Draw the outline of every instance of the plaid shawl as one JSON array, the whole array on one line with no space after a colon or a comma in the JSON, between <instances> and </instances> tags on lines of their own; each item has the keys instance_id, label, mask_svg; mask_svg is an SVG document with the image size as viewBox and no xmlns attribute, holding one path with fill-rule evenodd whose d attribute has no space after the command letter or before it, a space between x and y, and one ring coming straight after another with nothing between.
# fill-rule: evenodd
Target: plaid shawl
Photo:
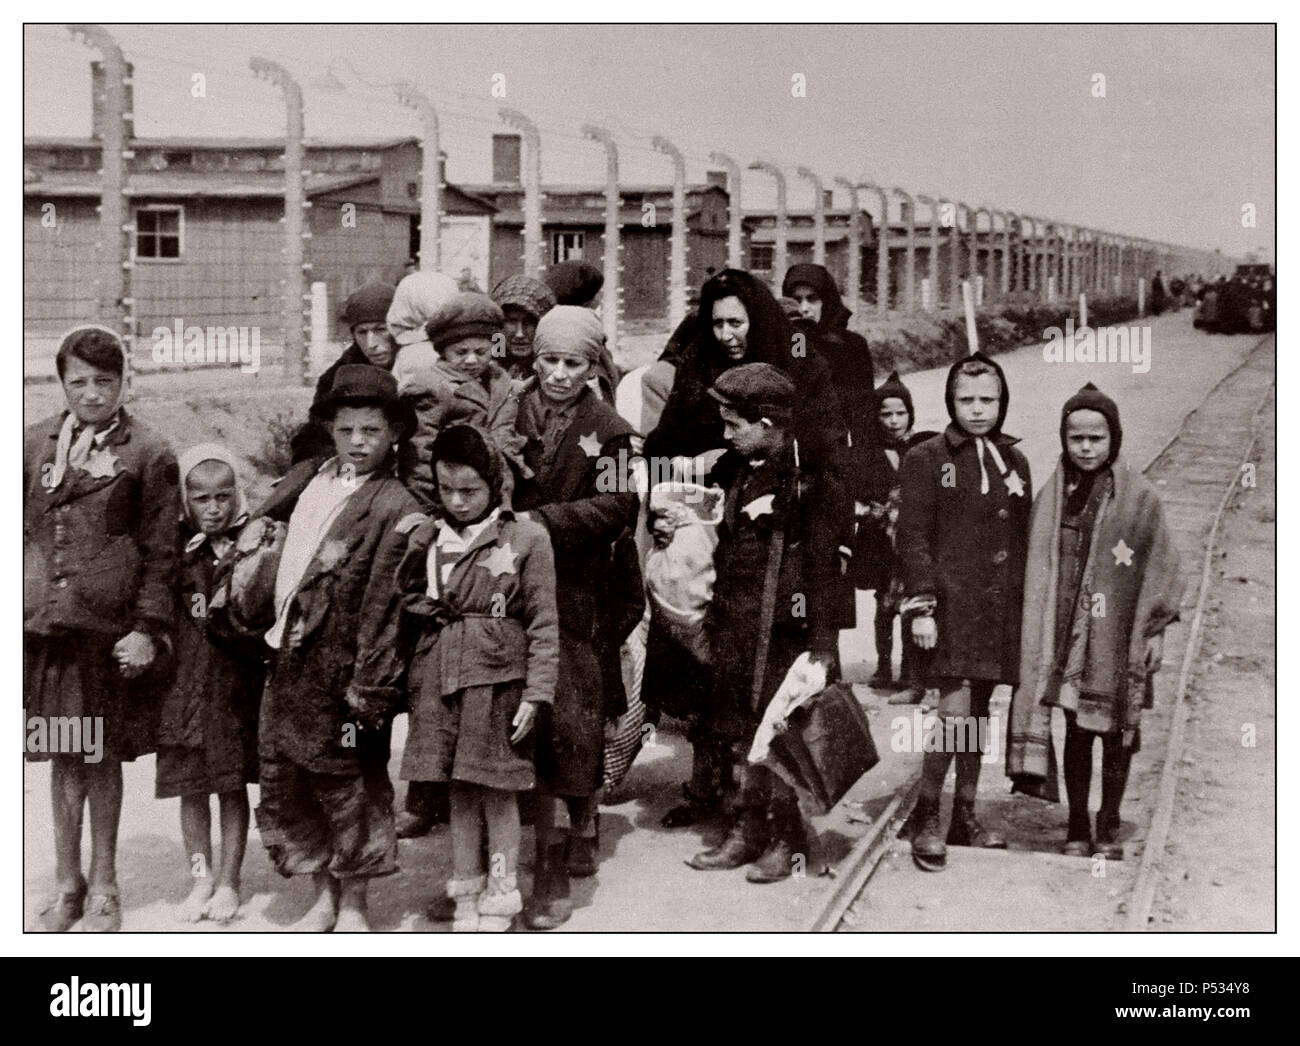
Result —
<instances>
[{"instance_id":1,"label":"plaid shawl","mask_svg":"<svg viewBox=\"0 0 1300 1046\"><path fill-rule=\"evenodd\" d=\"M1160 500L1151 484L1121 456L1111 465L1113 484L1098 510L1062 670L1058 668L1058 637L1054 636L1059 575L1060 527L1066 480L1064 466L1060 464L1033 506L1025 580L1019 685L1013 697L1008 735L1006 770L1015 790L1057 802L1059 792L1051 729L1051 709L1054 705L1075 713L1081 728L1106 733L1122 730L1126 747L1134 744L1143 707L1148 705L1146 642L1176 619L1184 588L1178 554L1164 520Z\"/></svg>"}]
</instances>

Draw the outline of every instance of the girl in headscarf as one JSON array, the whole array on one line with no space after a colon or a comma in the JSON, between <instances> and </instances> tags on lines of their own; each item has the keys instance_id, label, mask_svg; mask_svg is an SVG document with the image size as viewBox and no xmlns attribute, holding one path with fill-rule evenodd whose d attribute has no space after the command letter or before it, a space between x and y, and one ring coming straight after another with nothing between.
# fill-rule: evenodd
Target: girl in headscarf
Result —
<instances>
[{"instance_id":1,"label":"girl in headscarf","mask_svg":"<svg viewBox=\"0 0 1300 1046\"><path fill-rule=\"evenodd\" d=\"M1070 815L1064 853L1121 859L1120 810L1132 755L1139 749L1141 712L1152 702L1152 676L1160 666L1164 629L1177 617L1184 586L1177 549L1165 523L1159 497L1145 477L1120 456L1122 430L1115 402L1089 382L1064 404L1061 419L1062 459L1033 508L1025 582L1019 684L1012 701L1006 767L1015 790L1057 801L1057 770L1051 734L1051 707L1061 707L1066 717L1064 768ZM1093 834L1088 813L1095 741L1100 736L1102 752L1102 796Z\"/></svg>"},{"instance_id":2,"label":"girl in headscarf","mask_svg":"<svg viewBox=\"0 0 1300 1046\"><path fill-rule=\"evenodd\" d=\"M477 427L459 424L444 428L432 445L432 466L437 483L439 517L415 528L397 575L407 615L419 623L417 645L419 666L411 672L411 729L403 756L402 777L415 781L450 782L453 874L445 889L455 908L449 913L436 905L430 917L452 916L454 931L507 930L522 907L516 871L520 834L517 794L535 787L532 732L539 708L554 700L558 653L554 558L545 529L537 523L516 519L503 499L506 467L498 447Z\"/></svg>"},{"instance_id":3,"label":"girl in headscarf","mask_svg":"<svg viewBox=\"0 0 1300 1046\"><path fill-rule=\"evenodd\" d=\"M116 872L116 849L123 791L121 763L153 751L156 706L146 673L168 646L175 616L175 580L180 508L177 460L163 438L123 408L126 353L120 337L104 327L82 325L63 337L55 361L67 404L66 410L29 428L24 435L24 705L27 717L26 758L50 761L57 893L39 914L43 929L64 932L82 918L85 931L102 932L120 929L121 907ZM80 867L83 812L88 802L92 848L89 883Z\"/></svg>"},{"instance_id":4,"label":"girl in headscarf","mask_svg":"<svg viewBox=\"0 0 1300 1046\"><path fill-rule=\"evenodd\" d=\"M257 718L265 674L262 644L247 637L217 634L209 624L208 607L212 599L218 562L232 549L249 516L236 461L226 448L212 443L195 446L181 453L182 547L176 618L181 623L176 636L175 671L162 703L159 725L155 797L180 797L182 841L194 887L178 912L184 922L206 918L225 923L234 918L239 906L240 875L249 827L247 785L258 781ZM221 844L219 864L212 861L210 795L218 795Z\"/></svg>"}]
</instances>

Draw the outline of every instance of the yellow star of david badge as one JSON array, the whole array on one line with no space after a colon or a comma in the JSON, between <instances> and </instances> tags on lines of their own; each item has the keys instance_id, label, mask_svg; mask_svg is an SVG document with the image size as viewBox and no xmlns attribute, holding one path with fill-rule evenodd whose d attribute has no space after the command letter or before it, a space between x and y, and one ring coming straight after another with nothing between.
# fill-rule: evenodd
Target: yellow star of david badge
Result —
<instances>
[{"instance_id":1,"label":"yellow star of david badge","mask_svg":"<svg viewBox=\"0 0 1300 1046\"><path fill-rule=\"evenodd\" d=\"M760 497L742 507L741 511L747 515L752 521L764 514L771 514L773 510L774 494L768 494Z\"/></svg>"},{"instance_id":2,"label":"yellow star of david badge","mask_svg":"<svg viewBox=\"0 0 1300 1046\"><path fill-rule=\"evenodd\" d=\"M597 436L597 432L593 430L589 435L580 436L578 441L580 449L589 457L595 457L599 455L601 451L601 444Z\"/></svg>"},{"instance_id":3,"label":"yellow star of david badge","mask_svg":"<svg viewBox=\"0 0 1300 1046\"><path fill-rule=\"evenodd\" d=\"M1009 491L1012 496L1023 496L1024 492L1024 482L1016 471L1012 470L1005 478L1005 482Z\"/></svg>"},{"instance_id":4,"label":"yellow star of david badge","mask_svg":"<svg viewBox=\"0 0 1300 1046\"><path fill-rule=\"evenodd\" d=\"M1134 550L1129 547L1122 538L1111 551L1115 558L1115 565L1133 566L1132 562Z\"/></svg>"},{"instance_id":5,"label":"yellow star of david badge","mask_svg":"<svg viewBox=\"0 0 1300 1046\"><path fill-rule=\"evenodd\" d=\"M515 573L517 555L508 542L503 545L496 546L488 556L480 563L495 577Z\"/></svg>"},{"instance_id":6,"label":"yellow star of david badge","mask_svg":"<svg viewBox=\"0 0 1300 1046\"><path fill-rule=\"evenodd\" d=\"M112 452L110 448L104 447L92 451L87 457L83 470L90 476L96 478L111 478L116 472L117 458Z\"/></svg>"}]
</instances>

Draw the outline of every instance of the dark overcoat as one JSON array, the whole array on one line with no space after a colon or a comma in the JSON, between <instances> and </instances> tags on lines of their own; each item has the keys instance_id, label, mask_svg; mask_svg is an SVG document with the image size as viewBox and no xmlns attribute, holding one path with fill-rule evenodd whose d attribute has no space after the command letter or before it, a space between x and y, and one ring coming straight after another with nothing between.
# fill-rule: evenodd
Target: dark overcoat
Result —
<instances>
[{"instance_id":1,"label":"dark overcoat","mask_svg":"<svg viewBox=\"0 0 1300 1046\"><path fill-rule=\"evenodd\" d=\"M614 619L621 616L609 600L613 543L635 525L639 502L631 478L634 430L589 388L582 393L551 460L545 460L540 433L533 429L533 411L522 401L518 429L528 439L523 454L535 477L520 481L515 493L515 507L541 522L548 531L555 556L556 596L560 629L559 671L551 717L539 723L537 751L539 779L543 786L558 795L579 796L592 795L601 784L605 718L618 714L627 704L618 667L618 649L626 635ZM540 395L533 381L522 391L523 400Z\"/></svg>"},{"instance_id":2,"label":"dark overcoat","mask_svg":"<svg viewBox=\"0 0 1300 1046\"><path fill-rule=\"evenodd\" d=\"M706 480L722 488L727 492L715 558L717 577L705 624L712 658L711 690L699 729L706 734L741 741L751 738L767 705L799 653L807 651L834 657L839 630L838 605L843 593L837 536L850 512L847 495L836 472L795 470L791 443L780 456L755 467L733 450L722 456ZM774 533L779 527L785 536L760 698L753 700L762 599Z\"/></svg>"},{"instance_id":3,"label":"dark overcoat","mask_svg":"<svg viewBox=\"0 0 1300 1046\"><path fill-rule=\"evenodd\" d=\"M986 456L989 491L981 494L981 473L975 440L954 424L908 452L901 466L901 503L897 533L897 553L902 563L905 596L934 596L938 641L931 663L931 675L1016 684L1019 670L1021 611L1032 487L1028 461L1015 446L1016 438L1000 433L991 437L1009 471L1018 477L1016 494Z\"/></svg>"}]
</instances>

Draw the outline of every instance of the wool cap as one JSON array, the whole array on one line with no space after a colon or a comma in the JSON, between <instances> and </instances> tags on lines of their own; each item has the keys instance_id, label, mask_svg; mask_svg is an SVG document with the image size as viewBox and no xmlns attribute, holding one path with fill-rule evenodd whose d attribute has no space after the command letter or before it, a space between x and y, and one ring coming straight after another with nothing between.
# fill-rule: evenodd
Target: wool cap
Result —
<instances>
[{"instance_id":1,"label":"wool cap","mask_svg":"<svg viewBox=\"0 0 1300 1046\"><path fill-rule=\"evenodd\" d=\"M341 317L343 324L351 328L364 323L384 323L396 291L396 286L380 281L374 281L361 286L347 298Z\"/></svg>"},{"instance_id":2,"label":"wool cap","mask_svg":"<svg viewBox=\"0 0 1300 1046\"><path fill-rule=\"evenodd\" d=\"M1066 420L1071 413L1081 410L1093 410L1103 415L1109 428L1111 443L1107 464L1112 464L1118 455L1122 441L1122 431L1117 404L1089 381L1067 400L1062 410L1060 432L1063 451L1068 451L1066 444Z\"/></svg>"},{"instance_id":3,"label":"wool cap","mask_svg":"<svg viewBox=\"0 0 1300 1046\"><path fill-rule=\"evenodd\" d=\"M332 418L338 407L345 406L380 406L392 418L401 419L397 380L390 372L368 364L353 364L339 367L335 374L333 384L328 394L311 407L312 413L326 419Z\"/></svg>"},{"instance_id":4,"label":"wool cap","mask_svg":"<svg viewBox=\"0 0 1300 1046\"><path fill-rule=\"evenodd\" d=\"M765 417L777 424L788 424L792 416L796 389L792 381L776 367L761 362L735 366L725 371L708 391L708 395L722 405L728 407L747 419L756 420Z\"/></svg>"},{"instance_id":5,"label":"wool cap","mask_svg":"<svg viewBox=\"0 0 1300 1046\"><path fill-rule=\"evenodd\" d=\"M439 352L460 340L475 337L485 337L489 338L504 331L504 315L500 307L487 295L476 292L459 292L442 304L428 321L425 329L429 340Z\"/></svg>"},{"instance_id":6,"label":"wool cap","mask_svg":"<svg viewBox=\"0 0 1300 1046\"><path fill-rule=\"evenodd\" d=\"M515 306L523 309L538 320L557 304L556 298L550 287L542 281L524 275L518 274L507 277L496 285L491 294L492 300L503 309L507 306Z\"/></svg>"},{"instance_id":7,"label":"wool cap","mask_svg":"<svg viewBox=\"0 0 1300 1046\"><path fill-rule=\"evenodd\" d=\"M594 311L581 306L567 305L558 305L539 319L533 346L535 355L540 356L546 353L560 353L579 356L595 364L599 363L605 343L605 335L601 321Z\"/></svg>"},{"instance_id":8,"label":"wool cap","mask_svg":"<svg viewBox=\"0 0 1300 1046\"><path fill-rule=\"evenodd\" d=\"M554 294L557 304L566 305L587 306L602 288L604 280L603 273L589 262L572 260L559 263L545 272L545 279Z\"/></svg>"}]
</instances>

